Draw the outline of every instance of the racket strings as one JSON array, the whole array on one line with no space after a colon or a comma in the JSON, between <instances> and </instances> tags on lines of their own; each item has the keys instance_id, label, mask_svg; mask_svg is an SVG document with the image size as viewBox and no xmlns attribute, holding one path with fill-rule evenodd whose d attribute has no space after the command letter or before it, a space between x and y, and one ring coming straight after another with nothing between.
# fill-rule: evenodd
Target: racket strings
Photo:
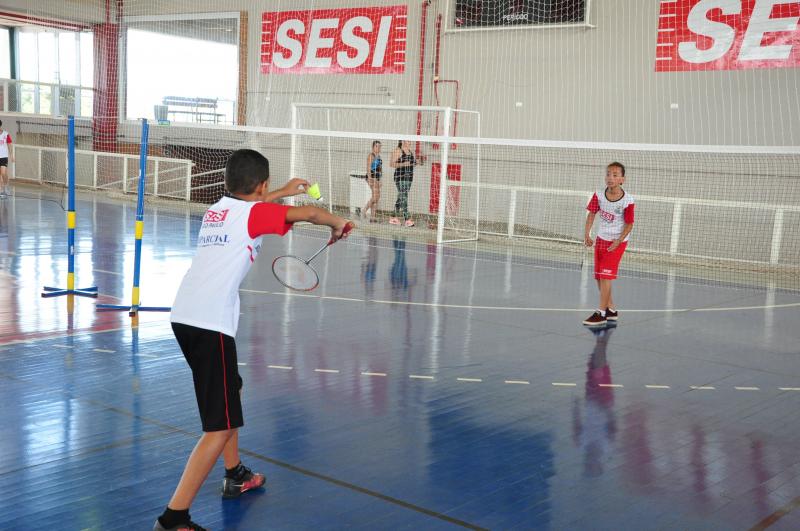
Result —
<instances>
[{"instance_id":1,"label":"racket strings","mask_svg":"<svg viewBox=\"0 0 800 531\"><path fill-rule=\"evenodd\" d=\"M319 279L317 274L313 267L300 258L293 256L282 256L275 259L273 263L273 272L278 281L285 286L295 290L308 291L313 289L317 286Z\"/></svg>"}]
</instances>

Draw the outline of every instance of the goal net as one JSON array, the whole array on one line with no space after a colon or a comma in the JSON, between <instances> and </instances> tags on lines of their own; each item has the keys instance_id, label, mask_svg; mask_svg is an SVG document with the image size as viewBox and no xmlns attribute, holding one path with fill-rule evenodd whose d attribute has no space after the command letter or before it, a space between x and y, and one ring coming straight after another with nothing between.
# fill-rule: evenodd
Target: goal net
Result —
<instances>
[{"instance_id":1,"label":"goal net","mask_svg":"<svg viewBox=\"0 0 800 531\"><path fill-rule=\"evenodd\" d=\"M437 242L444 243L478 239L480 218L480 144L464 145L444 139L456 133L475 138L480 138L480 112L439 107L397 106L346 104L292 104L292 126L299 131L291 136L289 175L320 183L329 208L335 204L346 205L350 214L361 215L374 197L379 197L376 206L366 219L381 222L410 222L436 231ZM367 178L370 173L369 163L380 158L382 169L380 183ZM431 135L413 135L415 124L431 124Z\"/></svg>"}]
</instances>

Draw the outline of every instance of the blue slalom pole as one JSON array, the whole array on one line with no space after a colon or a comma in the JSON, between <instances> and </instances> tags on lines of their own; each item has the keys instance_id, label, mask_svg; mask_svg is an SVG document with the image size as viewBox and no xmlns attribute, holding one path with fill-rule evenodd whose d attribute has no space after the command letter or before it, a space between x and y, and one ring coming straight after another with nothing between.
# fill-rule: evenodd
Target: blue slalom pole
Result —
<instances>
[{"instance_id":1,"label":"blue slalom pole","mask_svg":"<svg viewBox=\"0 0 800 531\"><path fill-rule=\"evenodd\" d=\"M146 171L149 136L149 125L146 119L143 119L140 147L138 192L137 197L137 208L135 226L135 240L134 273L132 293L132 301L130 306L97 304L97 310L128 310L130 316L136 316L139 311L171 311L170 307L140 307L140 275L143 231L144 225L144 200L146 181Z\"/></svg>"},{"instance_id":2,"label":"blue slalom pole","mask_svg":"<svg viewBox=\"0 0 800 531\"><path fill-rule=\"evenodd\" d=\"M75 208L75 189L76 185L75 176L75 121L74 116L68 116L68 160L67 177L68 197L67 220L68 255L68 268L67 289L44 286L42 297L53 297L63 295L76 295L97 298L97 287L75 289L75 272L74 268L76 215Z\"/></svg>"}]
</instances>

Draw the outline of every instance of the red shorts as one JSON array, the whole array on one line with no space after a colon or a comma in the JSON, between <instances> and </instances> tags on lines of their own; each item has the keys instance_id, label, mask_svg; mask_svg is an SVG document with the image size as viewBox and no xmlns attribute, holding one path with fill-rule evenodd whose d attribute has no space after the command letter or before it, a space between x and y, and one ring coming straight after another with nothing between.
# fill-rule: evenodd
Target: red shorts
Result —
<instances>
[{"instance_id":1,"label":"red shorts","mask_svg":"<svg viewBox=\"0 0 800 531\"><path fill-rule=\"evenodd\" d=\"M618 268L620 262L627 246L627 242L623 242L613 251L609 252L608 249L613 242L601 239L602 238L596 238L594 249L595 259L595 279L606 279L613 280L617 278Z\"/></svg>"}]
</instances>

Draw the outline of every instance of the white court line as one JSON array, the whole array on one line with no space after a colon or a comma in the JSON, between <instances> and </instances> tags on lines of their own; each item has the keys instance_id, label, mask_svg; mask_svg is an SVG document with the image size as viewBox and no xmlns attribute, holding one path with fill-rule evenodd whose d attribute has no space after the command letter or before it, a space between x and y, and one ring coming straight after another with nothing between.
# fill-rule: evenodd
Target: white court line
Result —
<instances>
[{"instance_id":1,"label":"white court line","mask_svg":"<svg viewBox=\"0 0 800 531\"><path fill-rule=\"evenodd\" d=\"M516 384L529 385L530 383L529 381L519 380L505 380L504 383L509 384Z\"/></svg>"},{"instance_id":2,"label":"white court line","mask_svg":"<svg viewBox=\"0 0 800 531\"><path fill-rule=\"evenodd\" d=\"M107 353L115 353L115 351L114 350L98 348L94 348L93 350L94 352Z\"/></svg>"},{"instance_id":3,"label":"white court line","mask_svg":"<svg viewBox=\"0 0 800 531\"><path fill-rule=\"evenodd\" d=\"M417 379L434 380L434 378L433 376L421 375L413 375L413 374L408 377L412 379Z\"/></svg>"},{"instance_id":4,"label":"white court line","mask_svg":"<svg viewBox=\"0 0 800 531\"><path fill-rule=\"evenodd\" d=\"M779 390L784 391L800 391L800 388L794 387L779 387Z\"/></svg>"},{"instance_id":5,"label":"white court line","mask_svg":"<svg viewBox=\"0 0 800 531\"><path fill-rule=\"evenodd\" d=\"M54 344L53 347L57 348L61 348L68 349L73 347L69 345L58 344Z\"/></svg>"},{"instance_id":6,"label":"white court line","mask_svg":"<svg viewBox=\"0 0 800 531\"><path fill-rule=\"evenodd\" d=\"M425 307L432 308L483 310L536 312L556 312L583 313L592 310L588 308L555 308L533 307L515 307L468 305L448 304L374 299L364 299L328 296L267 291L263 290L240 289L241 292L268 295L283 295L293 297L301 297L376 304ZM625 309L624 313L664 313L668 314L677 313L710 312L757 310L788 308L800 307L800 302L794 303L752 306L667 309Z\"/></svg>"},{"instance_id":7,"label":"white court line","mask_svg":"<svg viewBox=\"0 0 800 531\"><path fill-rule=\"evenodd\" d=\"M484 380L477 378L456 378L457 381L470 382L481 382Z\"/></svg>"},{"instance_id":8,"label":"white court line","mask_svg":"<svg viewBox=\"0 0 800 531\"><path fill-rule=\"evenodd\" d=\"M315 372L326 373L337 373L341 372L339 370L329 369L315 369L314 368Z\"/></svg>"},{"instance_id":9,"label":"white court line","mask_svg":"<svg viewBox=\"0 0 800 531\"><path fill-rule=\"evenodd\" d=\"M647 384L646 383L645 388L652 389L671 389L671 387L667 385L657 385Z\"/></svg>"},{"instance_id":10,"label":"white court line","mask_svg":"<svg viewBox=\"0 0 800 531\"><path fill-rule=\"evenodd\" d=\"M136 354L137 357L140 357L154 359L159 357L157 355L147 354L139 353L141 354Z\"/></svg>"},{"instance_id":11,"label":"white court line","mask_svg":"<svg viewBox=\"0 0 800 531\"><path fill-rule=\"evenodd\" d=\"M237 365L240 366L247 366L247 363L239 362L237 362Z\"/></svg>"},{"instance_id":12,"label":"white court line","mask_svg":"<svg viewBox=\"0 0 800 531\"><path fill-rule=\"evenodd\" d=\"M94 272L97 272L110 275L120 276L124 276L124 274L122 273L111 271L99 269L93 269Z\"/></svg>"},{"instance_id":13,"label":"white court line","mask_svg":"<svg viewBox=\"0 0 800 531\"><path fill-rule=\"evenodd\" d=\"M292 370L293 368L292 366L274 365L269 365L266 367L274 369L287 370Z\"/></svg>"},{"instance_id":14,"label":"white court line","mask_svg":"<svg viewBox=\"0 0 800 531\"><path fill-rule=\"evenodd\" d=\"M690 389L695 390L716 390L716 387L712 386L690 386Z\"/></svg>"},{"instance_id":15,"label":"white court line","mask_svg":"<svg viewBox=\"0 0 800 531\"><path fill-rule=\"evenodd\" d=\"M736 386L734 387L736 390L747 391L759 391L760 389L759 387L745 386Z\"/></svg>"},{"instance_id":16,"label":"white court line","mask_svg":"<svg viewBox=\"0 0 800 531\"><path fill-rule=\"evenodd\" d=\"M386 377L387 375L386 373L376 372L362 372L361 374L365 376L375 376Z\"/></svg>"},{"instance_id":17,"label":"white court line","mask_svg":"<svg viewBox=\"0 0 800 531\"><path fill-rule=\"evenodd\" d=\"M554 382L553 381L552 386L563 387L574 387L578 384L574 383L568 383L558 382Z\"/></svg>"},{"instance_id":18,"label":"white court line","mask_svg":"<svg viewBox=\"0 0 800 531\"><path fill-rule=\"evenodd\" d=\"M611 388L622 388L625 386L621 384L598 384L598 387Z\"/></svg>"}]
</instances>

